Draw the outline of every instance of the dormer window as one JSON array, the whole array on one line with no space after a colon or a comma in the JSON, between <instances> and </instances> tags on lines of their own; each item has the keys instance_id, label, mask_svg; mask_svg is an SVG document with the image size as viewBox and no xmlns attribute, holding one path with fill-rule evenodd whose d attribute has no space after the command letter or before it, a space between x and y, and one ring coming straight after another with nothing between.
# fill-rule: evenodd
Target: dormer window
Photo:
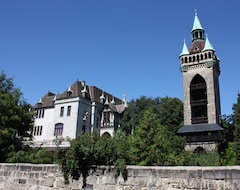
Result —
<instances>
[{"instance_id":1,"label":"dormer window","mask_svg":"<svg viewBox=\"0 0 240 190\"><path fill-rule=\"evenodd\" d=\"M103 104L105 97L104 96L104 92L102 90L102 95L100 96L100 100Z\"/></svg>"},{"instance_id":2,"label":"dormer window","mask_svg":"<svg viewBox=\"0 0 240 190\"><path fill-rule=\"evenodd\" d=\"M38 102L38 108L42 107L43 101L42 103L42 98L40 98L40 100Z\"/></svg>"},{"instance_id":3,"label":"dormer window","mask_svg":"<svg viewBox=\"0 0 240 190\"><path fill-rule=\"evenodd\" d=\"M67 91L67 97L71 96L72 92L73 92L70 86L69 87Z\"/></svg>"},{"instance_id":4,"label":"dormer window","mask_svg":"<svg viewBox=\"0 0 240 190\"><path fill-rule=\"evenodd\" d=\"M72 92L71 91L67 91L67 95L68 97L71 96Z\"/></svg>"}]
</instances>

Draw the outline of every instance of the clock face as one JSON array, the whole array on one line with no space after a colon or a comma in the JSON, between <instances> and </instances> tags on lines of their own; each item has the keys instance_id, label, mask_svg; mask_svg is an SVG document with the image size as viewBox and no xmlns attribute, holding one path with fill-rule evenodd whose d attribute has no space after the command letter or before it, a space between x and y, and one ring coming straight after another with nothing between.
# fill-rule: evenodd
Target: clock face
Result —
<instances>
[{"instance_id":1,"label":"clock face","mask_svg":"<svg viewBox=\"0 0 240 190\"><path fill-rule=\"evenodd\" d=\"M199 47L197 46L195 46L194 49L195 52L199 50Z\"/></svg>"}]
</instances>

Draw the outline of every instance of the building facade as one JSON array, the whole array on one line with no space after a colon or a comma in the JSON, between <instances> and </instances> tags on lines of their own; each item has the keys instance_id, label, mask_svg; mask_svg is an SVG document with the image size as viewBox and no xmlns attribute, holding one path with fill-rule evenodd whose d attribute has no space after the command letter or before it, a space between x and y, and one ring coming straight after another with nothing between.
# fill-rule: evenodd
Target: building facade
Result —
<instances>
[{"instance_id":1,"label":"building facade","mask_svg":"<svg viewBox=\"0 0 240 190\"><path fill-rule=\"evenodd\" d=\"M99 135L105 135L112 136L119 126L123 113L127 106L127 103L125 95L121 100L95 86L89 86L84 82L77 81L73 84L61 94L56 94L49 92L40 99L33 107L33 111L35 112L33 133L32 133L33 137L32 146L41 147L55 148L57 145L61 147L69 147L69 139L74 139L81 134L86 133L95 133Z\"/></svg>"},{"instance_id":2,"label":"building facade","mask_svg":"<svg viewBox=\"0 0 240 190\"><path fill-rule=\"evenodd\" d=\"M221 116L220 103L219 83L220 67L220 61L217 56L215 51L210 42L201 24L196 11L195 12L193 27L191 32L192 38L192 42L189 48L187 46L185 40L184 41L182 52L179 57L180 61L180 67L183 77L184 101L184 126L178 130L178 134L186 137L187 143L186 150L195 151L205 150L210 151L217 149L219 143L222 139L222 132L220 116Z\"/></svg>"}]
</instances>

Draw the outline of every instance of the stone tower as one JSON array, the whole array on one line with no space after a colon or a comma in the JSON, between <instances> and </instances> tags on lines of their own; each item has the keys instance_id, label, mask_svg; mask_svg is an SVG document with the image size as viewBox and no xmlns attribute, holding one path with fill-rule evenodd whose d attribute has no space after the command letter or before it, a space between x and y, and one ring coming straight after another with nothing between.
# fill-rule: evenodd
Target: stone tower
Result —
<instances>
[{"instance_id":1,"label":"stone tower","mask_svg":"<svg viewBox=\"0 0 240 190\"><path fill-rule=\"evenodd\" d=\"M219 60L207 36L205 38L205 32L201 24L196 11L195 12L193 27L191 32L192 38L192 43L188 49L185 40L184 41L182 52L179 57L180 61L180 67L183 77L184 99L184 126L178 130L178 134L186 137L187 143L186 150L191 151L203 151L201 150L211 151L217 149L219 143L222 139L222 132L223 130L220 126L220 117L221 113L220 106L219 81L218 77L220 73Z\"/></svg>"}]
</instances>

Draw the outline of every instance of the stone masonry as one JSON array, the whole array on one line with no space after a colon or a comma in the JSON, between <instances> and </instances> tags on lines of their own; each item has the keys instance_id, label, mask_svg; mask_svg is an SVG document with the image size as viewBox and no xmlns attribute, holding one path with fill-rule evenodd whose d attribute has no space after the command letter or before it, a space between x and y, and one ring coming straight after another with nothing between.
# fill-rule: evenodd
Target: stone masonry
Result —
<instances>
[{"instance_id":1,"label":"stone masonry","mask_svg":"<svg viewBox=\"0 0 240 190\"><path fill-rule=\"evenodd\" d=\"M84 189L85 190L178 190L182 189L187 190L236 190L240 189L240 166L222 167L183 167L179 166L173 167L151 167L129 166L127 168L128 172L128 176L125 182L122 177L114 178L112 169L108 167L96 167L91 170L86 180L86 186L82 189L82 178L76 181L72 179L69 185L65 185L61 171L58 165L45 165L23 164L0 164L0 190L80 190Z\"/></svg>"}]
</instances>

